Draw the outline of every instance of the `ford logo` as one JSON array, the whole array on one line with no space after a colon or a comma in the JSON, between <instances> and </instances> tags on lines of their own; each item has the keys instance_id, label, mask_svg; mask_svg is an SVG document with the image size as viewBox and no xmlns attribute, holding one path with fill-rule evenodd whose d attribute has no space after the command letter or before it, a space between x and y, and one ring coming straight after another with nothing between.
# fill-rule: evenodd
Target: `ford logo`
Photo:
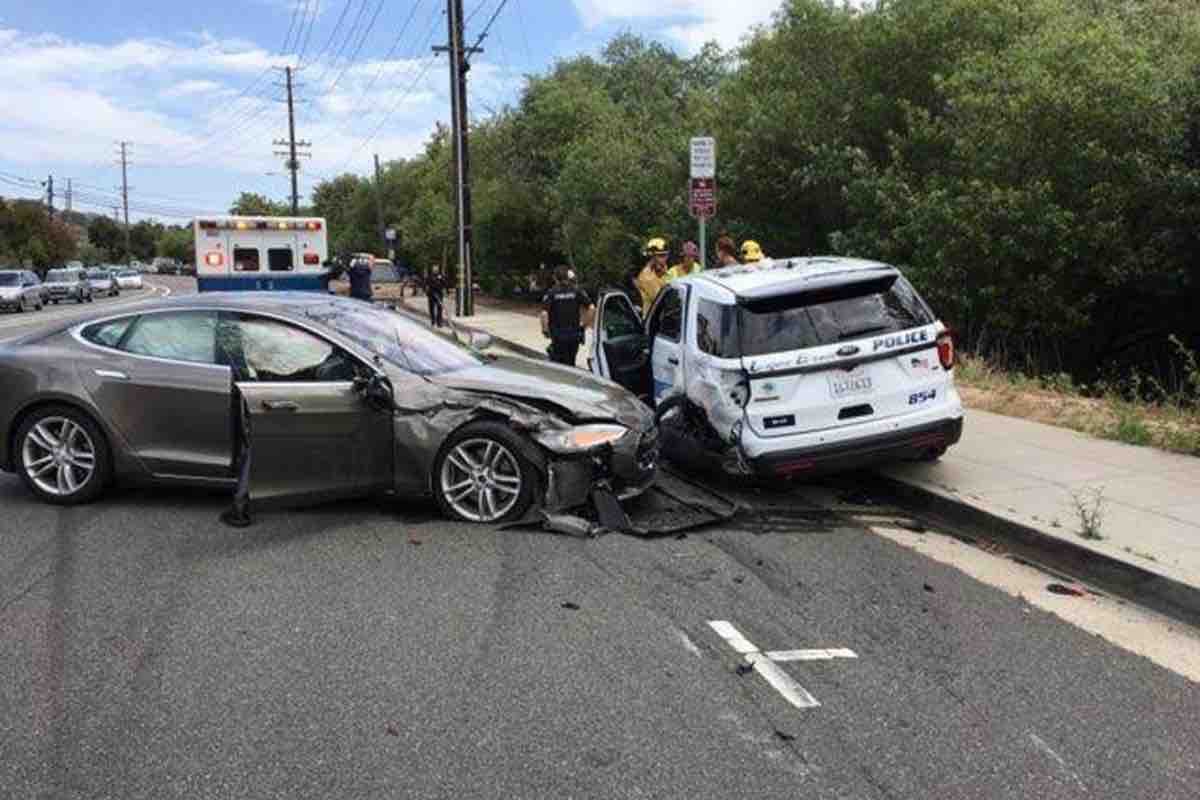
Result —
<instances>
[{"instance_id":1,"label":"ford logo","mask_svg":"<svg viewBox=\"0 0 1200 800\"><path fill-rule=\"evenodd\" d=\"M842 347L836 351L837 355L841 357L848 357L860 353L860 348L855 345L848 345Z\"/></svg>"}]
</instances>

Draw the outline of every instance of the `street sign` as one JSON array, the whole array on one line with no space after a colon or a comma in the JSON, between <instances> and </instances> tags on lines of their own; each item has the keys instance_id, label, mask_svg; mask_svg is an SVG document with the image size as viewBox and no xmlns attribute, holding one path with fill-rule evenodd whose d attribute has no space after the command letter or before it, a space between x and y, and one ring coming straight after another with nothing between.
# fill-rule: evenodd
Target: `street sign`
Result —
<instances>
[{"instance_id":1,"label":"street sign","mask_svg":"<svg viewBox=\"0 0 1200 800\"><path fill-rule=\"evenodd\" d=\"M690 140L690 176L694 179L702 178L709 179L715 178L716 154L715 139L711 137L695 137Z\"/></svg>"},{"instance_id":2,"label":"street sign","mask_svg":"<svg viewBox=\"0 0 1200 800\"><path fill-rule=\"evenodd\" d=\"M387 228L385 232L386 239L390 242L396 240L397 233L395 228Z\"/></svg>"},{"instance_id":3,"label":"street sign","mask_svg":"<svg viewBox=\"0 0 1200 800\"><path fill-rule=\"evenodd\" d=\"M716 213L715 178L694 178L690 181L689 198L689 212L694 218L705 219L713 217Z\"/></svg>"}]
</instances>

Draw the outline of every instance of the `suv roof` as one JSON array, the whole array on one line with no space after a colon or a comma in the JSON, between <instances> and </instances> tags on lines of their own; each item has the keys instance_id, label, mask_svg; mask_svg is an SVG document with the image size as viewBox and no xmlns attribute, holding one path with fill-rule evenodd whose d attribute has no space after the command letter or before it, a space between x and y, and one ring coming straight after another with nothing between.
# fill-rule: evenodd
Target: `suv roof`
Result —
<instances>
[{"instance_id":1,"label":"suv roof","mask_svg":"<svg viewBox=\"0 0 1200 800\"><path fill-rule=\"evenodd\" d=\"M753 266L743 265L708 270L683 279L695 282L704 281L726 290L739 302L748 302L810 290L898 274L897 268L880 262L854 258L825 256L769 259Z\"/></svg>"}]
</instances>

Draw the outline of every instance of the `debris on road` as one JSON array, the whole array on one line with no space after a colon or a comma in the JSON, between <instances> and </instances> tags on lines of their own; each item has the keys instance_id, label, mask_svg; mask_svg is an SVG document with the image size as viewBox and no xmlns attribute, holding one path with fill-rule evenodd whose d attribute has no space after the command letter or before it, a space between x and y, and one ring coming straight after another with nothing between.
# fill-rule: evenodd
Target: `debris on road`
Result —
<instances>
[{"instance_id":1,"label":"debris on road","mask_svg":"<svg viewBox=\"0 0 1200 800\"><path fill-rule=\"evenodd\" d=\"M386 734L397 738L400 734L399 730L396 725L389 723L386 727Z\"/></svg>"},{"instance_id":2,"label":"debris on road","mask_svg":"<svg viewBox=\"0 0 1200 800\"><path fill-rule=\"evenodd\" d=\"M414 537L409 537L408 542L410 545L419 546L422 544L422 540L418 539Z\"/></svg>"},{"instance_id":3,"label":"debris on road","mask_svg":"<svg viewBox=\"0 0 1200 800\"><path fill-rule=\"evenodd\" d=\"M1047 591L1057 595L1078 597L1087 595L1087 590L1077 584L1064 584L1055 582L1047 585Z\"/></svg>"},{"instance_id":4,"label":"debris on road","mask_svg":"<svg viewBox=\"0 0 1200 800\"><path fill-rule=\"evenodd\" d=\"M923 583L923 590L928 593L935 593L935 589L928 583Z\"/></svg>"},{"instance_id":5,"label":"debris on road","mask_svg":"<svg viewBox=\"0 0 1200 800\"><path fill-rule=\"evenodd\" d=\"M751 663L740 663L735 669L737 675L743 676L753 671L754 667Z\"/></svg>"},{"instance_id":6,"label":"debris on road","mask_svg":"<svg viewBox=\"0 0 1200 800\"><path fill-rule=\"evenodd\" d=\"M563 609L572 610L580 610L581 606L573 602L568 601L562 603L561 606Z\"/></svg>"}]
</instances>

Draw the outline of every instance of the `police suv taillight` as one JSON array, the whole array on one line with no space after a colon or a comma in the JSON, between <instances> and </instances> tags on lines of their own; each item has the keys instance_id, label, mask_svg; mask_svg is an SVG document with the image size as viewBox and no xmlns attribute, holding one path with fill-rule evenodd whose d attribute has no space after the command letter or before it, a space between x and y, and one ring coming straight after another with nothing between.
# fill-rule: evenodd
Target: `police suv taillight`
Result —
<instances>
[{"instance_id":1,"label":"police suv taillight","mask_svg":"<svg viewBox=\"0 0 1200 800\"><path fill-rule=\"evenodd\" d=\"M953 337L951 331L945 331L939 335L936 341L939 359L942 367L946 370L951 370L955 363L955 351Z\"/></svg>"}]
</instances>

